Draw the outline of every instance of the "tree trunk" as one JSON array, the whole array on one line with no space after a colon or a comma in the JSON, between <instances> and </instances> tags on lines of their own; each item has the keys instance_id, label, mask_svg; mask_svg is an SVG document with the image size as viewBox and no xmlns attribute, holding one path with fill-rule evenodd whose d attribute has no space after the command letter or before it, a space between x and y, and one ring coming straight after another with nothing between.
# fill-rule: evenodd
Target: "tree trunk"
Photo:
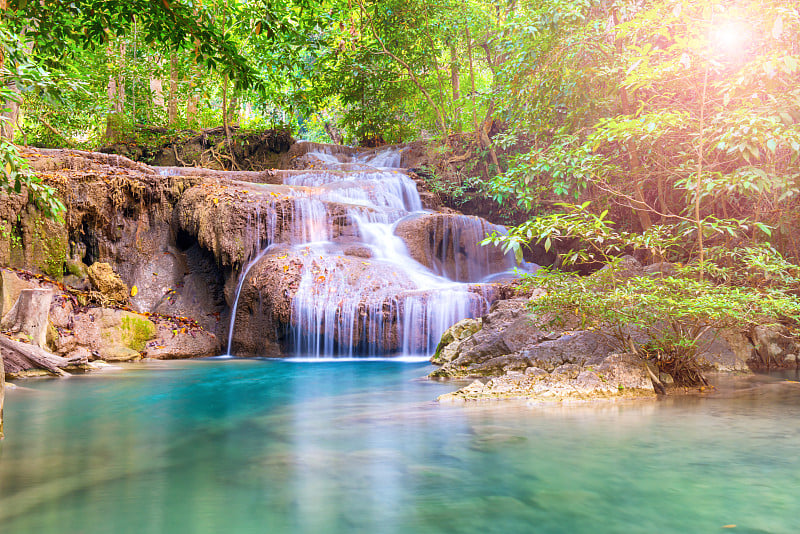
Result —
<instances>
[{"instance_id":1,"label":"tree trunk","mask_svg":"<svg viewBox=\"0 0 800 534\"><path fill-rule=\"evenodd\" d=\"M230 158L232 170L236 170L238 166L235 159L234 148L229 127L228 114L228 77L226 73L223 79L223 96L222 109L223 127L226 138L226 142L228 151L228 155Z\"/></svg>"},{"instance_id":2,"label":"tree trunk","mask_svg":"<svg viewBox=\"0 0 800 534\"><path fill-rule=\"evenodd\" d=\"M324 121L324 128L331 140L335 144L342 144L342 134L328 121Z\"/></svg>"},{"instance_id":3,"label":"tree trunk","mask_svg":"<svg viewBox=\"0 0 800 534\"><path fill-rule=\"evenodd\" d=\"M125 84L122 72L124 65L126 48L124 44L120 44L119 49L119 57L115 60L120 70L116 76L112 74L109 78L107 89L107 94L110 107L110 111L106 119L106 132L105 136L108 142L115 142L120 140L120 126L124 120L125 100Z\"/></svg>"},{"instance_id":4,"label":"tree trunk","mask_svg":"<svg viewBox=\"0 0 800 534\"><path fill-rule=\"evenodd\" d=\"M228 121L233 123L233 125L238 125L240 119L239 108L239 98L235 96L232 96L229 101L227 115L228 113Z\"/></svg>"},{"instance_id":5,"label":"tree trunk","mask_svg":"<svg viewBox=\"0 0 800 534\"><path fill-rule=\"evenodd\" d=\"M14 128L18 121L20 107L19 102L12 100L8 100L4 102L4 107L8 109L3 115L1 137L9 142L13 142L14 136ZM18 95L20 95L20 91L17 88L16 84L13 80L8 83L8 88Z\"/></svg>"},{"instance_id":6,"label":"tree trunk","mask_svg":"<svg viewBox=\"0 0 800 534\"><path fill-rule=\"evenodd\" d=\"M196 95L192 94L187 100L186 111L186 120L187 126L192 127L197 125L197 121L198 105L199 99Z\"/></svg>"},{"instance_id":7,"label":"tree trunk","mask_svg":"<svg viewBox=\"0 0 800 534\"><path fill-rule=\"evenodd\" d=\"M11 376L19 376L31 371L39 371L43 370L55 376L66 376L70 374L62 369L72 364L69 360L29 343L16 341L0 335L0 356L3 360L4 372Z\"/></svg>"},{"instance_id":8,"label":"tree trunk","mask_svg":"<svg viewBox=\"0 0 800 534\"><path fill-rule=\"evenodd\" d=\"M650 207L646 202L644 196L641 181L643 171L639 154L634 141L627 141L626 146L628 153L631 170L632 182L634 190L634 197L637 202L632 207L639 220L642 231L645 231L652 226L652 220L649 213ZM626 89L623 86L620 91L620 96L622 111L626 116L630 113L630 108Z\"/></svg>"},{"instance_id":9,"label":"tree trunk","mask_svg":"<svg viewBox=\"0 0 800 534\"><path fill-rule=\"evenodd\" d=\"M173 127L177 121L177 110L178 100L177 87L178 77L177 58L175 54L173 53L170 58L170 71L169 96L167 108L168 122L168 126Z\"/></svg>"},{"instance_id":10,"label":"tree trunk","mask_svg":"<svg viewBox=\"0 0 800 534\"><path fill-rule=\"evenodd\" d=\"M459 134L461 131L461 120L460 115L461 111L460 98L460 69L459 60L456 47L455 42L451 42L450 47L450 58L451 62L450 66L453 107L453 121L455 129Z\"/></svg>"},{"instance_id":11,"label":"tree trunk","mask_svg":"<svg viewBox=\"0 0 800 534\"><path fill-rule=\"evenodd\" d=\"M54 293L48 289L23 289L14 305L4 318L1 327L14 333L23 334L30 338L31 344L41 347L46 347L46 337L49 321L49 309Z\"/></svg>"}]
</instances>

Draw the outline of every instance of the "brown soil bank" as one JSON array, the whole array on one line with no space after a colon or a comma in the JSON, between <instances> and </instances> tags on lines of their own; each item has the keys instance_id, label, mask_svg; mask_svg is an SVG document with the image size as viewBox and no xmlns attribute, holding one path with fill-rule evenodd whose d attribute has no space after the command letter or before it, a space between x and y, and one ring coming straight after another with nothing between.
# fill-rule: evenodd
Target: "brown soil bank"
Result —
<instances>
[{"instance_id":1,"label":"brown soil bank","mask_svg":"<svg viewBox=\"0 0 800 534\"><path fill-rule=\"evenodd\" d=\"M100 152L125 156L131 159L158 166L178 166L201 167L220 170L252 170L257 171L281 167L281 158L295 142L290 131L286 129L246 130L231 125L230 130L230 145L222 127L207 129L200 131L190 130L172 131L162 128L141 128L131 135L124 137L119 141L100 148Z\"/></svg>"}]
</instances>

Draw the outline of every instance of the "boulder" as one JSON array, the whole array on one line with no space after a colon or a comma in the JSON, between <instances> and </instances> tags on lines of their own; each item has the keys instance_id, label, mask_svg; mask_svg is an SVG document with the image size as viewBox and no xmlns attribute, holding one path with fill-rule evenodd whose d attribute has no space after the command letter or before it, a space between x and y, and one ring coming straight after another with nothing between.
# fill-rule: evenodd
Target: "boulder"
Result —
<instances>
[{"instance_id":1,"label":"boulder","mask_svg":"<svg viewBox=\"0 0 800 534\"><path fill-rule=\"evenodd\" d=\"M95 289L113 301L122 303L127 301L130 294L130 290L122 280L119 275L115 273L111 265L105 262L94 262L87 270L89 279Z\"/></svg>"},{"instance_id":2,"label":"boulder","mask_svg":"<svg viewBox=\"0 0 800 534\"><path fill-rule=\"evenodd\" d=\"M476 319L468 318L458 322L446 330L441 339L435 353L431 358L431 364L440 365L452 361L458 354L460 342L480 330L482 326L482 322L480 318Z\"/></svg>"},{"instance_id":3,"label":"boulder","mask_svg":"<svg viewBox=\"0 0 800 534\"><path fill-rule=\"evenodd\" d=\"M789 365L793 366L797 364L800 353L800 342L789 332L787 328L779 325L758 325L751 329L750 336L754 346L755 365L760 368L783 367Z\"/></svg>"},{"instance_id":4,"label":"boulder","mask_svg":"<svg viewBox=\"0 0 800 534\"><path fill-rule=\"evenodd\" d=\"M155 339L147 343L143 354L145 358L160 359L175 359L209 357L220 354L220 344L217 336L202 329L192 328L170 328L171 325L159 324Z\"/></svg>"},{"instance_id":5,"label":"boulder","mask_svg":"<svg viewBox=\"0 0 800 534\"><path fill-rule=\"evenodd\" d=\"M155 324L143 315L118 309L98 308L89 308L84 311L73 314L71 320L72 329L63 332L57 341L57 351L62 354L70 354L80 347L85 347L90 351L94 359L101 359L109 361L125 361L139 358L149 342L156 337L157 331Z\"/></svg>"}]
</instances>

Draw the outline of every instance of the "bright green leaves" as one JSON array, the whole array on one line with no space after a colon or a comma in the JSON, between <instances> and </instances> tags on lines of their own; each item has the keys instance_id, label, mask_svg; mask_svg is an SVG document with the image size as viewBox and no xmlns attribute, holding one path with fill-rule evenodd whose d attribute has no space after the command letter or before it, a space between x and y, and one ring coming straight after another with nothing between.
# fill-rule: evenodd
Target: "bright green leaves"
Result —
<instances>
[{"instance_id":1,"label":"bright green leaves","mask_svg":"<svg viewBox=\"0 0 800 534\"><path fill-rule=\"evenodd\" d=\"M36 206L46 216L52 218L59 218L66 208L58 197L54 188L43 183L41 179L32 173L26 160L21 157L16 146L4 140L0 140L0 191L9 194L19 193L26 189L29 202Z\"/></svg>"}]
</instances>

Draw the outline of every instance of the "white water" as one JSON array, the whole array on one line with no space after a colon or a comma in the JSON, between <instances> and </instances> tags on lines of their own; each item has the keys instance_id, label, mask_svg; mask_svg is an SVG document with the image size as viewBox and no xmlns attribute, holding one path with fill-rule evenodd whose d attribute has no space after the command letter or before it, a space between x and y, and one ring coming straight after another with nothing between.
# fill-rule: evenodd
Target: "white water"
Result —
<instances>
[{"instance_id":1,"label":"white water","mask_svg":"<svg viewBox=\"0 0 800 534\"><path fill-rule=\"evenodd\" d=\"M431 246L427 253L432 263L432 270L412 258L403 240L394 233L400 219L425 215L415 182L399 167L403 150L391 147L377 152L350 156L321 145L307 155L317 162L317 168L288 175L283 183L292 187L293 208L288 234L282 237L302 266L302 276L292 302L291 350L296 358L365 358L389 355L411 358L427 357L432 353L445 330L459 320L484 314L492 300L492 288L477 284L492 277L508 277L514 266L513 258L477 243L489 233L505 229L475 217L447 215L432 222ZM256 216L252 236L263 236L262 217L269 226L265 244L257 237L244 236L253 246L238 281L229 326L227 356L231 353L239 298L248 273L276 240L277 211L271 205L269 217ZM361 248L364 259L346 253L349 247Z\"/></svg>"},{"instance_id":2,"label":"white water","mask_svg":"<svg viewBox=\"0 0 800 534\"><path fill-rule=\"evenodd\" d=\"M390 148L368 155L349 158L342 154L334 154L322 148L308 154L329 168L294 175L284 180L284 184L314 187L321 200L346 204L348 221L357 229L356 244L369 248L372 257L362 263L375 269L356 275L350 267L344 269L339 255L330 254L320 242L305 244L303 277L293 303L294 351L297 356L321 358L362 356L369 357L400 353L407 357L430 355L447 328L459 320L485 313L490 302L485 292L462 282L477 282L489 275L506 271L511 267L507 258L491 266L488 256L477 243L486 233L499 228L476 218L458 217L467 221L456 226L452 233L463 240L473 240L462 262L469 272L450 274L443 267L434 272L413 259L402 240L394 232L397 222L412 213L421 213L422 204L415 184L405 172L397 168L403 155L400 149ZM433 263L444 265L448 262L445 257Z\"/></svg>"}]
</instances>

